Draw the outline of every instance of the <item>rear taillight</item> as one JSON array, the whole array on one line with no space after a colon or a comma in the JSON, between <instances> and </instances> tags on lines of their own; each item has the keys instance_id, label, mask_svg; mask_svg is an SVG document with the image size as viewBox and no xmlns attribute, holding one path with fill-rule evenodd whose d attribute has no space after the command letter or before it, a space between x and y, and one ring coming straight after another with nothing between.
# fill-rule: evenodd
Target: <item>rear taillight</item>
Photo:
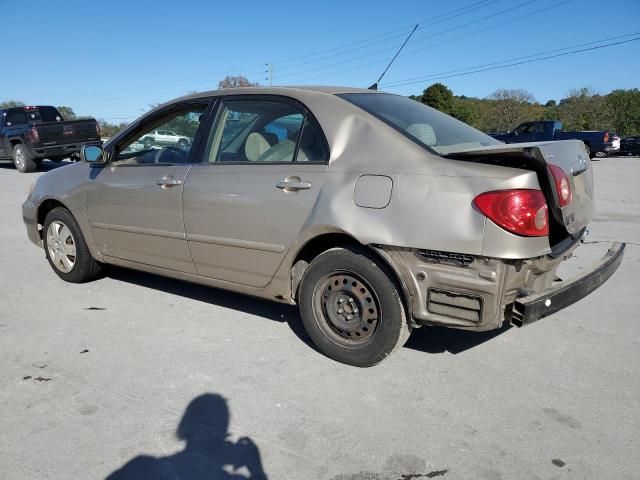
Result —
<instances>
[{"instance_id":1,"label":"rear taillight","mask_svg":"<svg viewBox=\"0 0 640 480\"><path fill-rule=\"evenodd\" d=\"M609 140L609 132L605 132L604 137L604 143L607 143Z\"/></svg>"},{"instance_id":2,"label":"rear taillight","mask_svg":"<svg viewBox=\"0 0 640 480\"><path fill-rule=\"evenodd\" d=\"M556 165L549 164L549 168L553 176L559 201L560 207L564 207L570 203L572 199L572 192L569 178L566 172L560 167Z\"/></svg>"},{"instance_id":3,"label":"rear taillight","mask_svg":"<svg viewBox=\"0 0 640 480\"><path fill-rule=\"evenodd\" d=\"M494 191L479 194L473 201L474 205L489 219L506 230L515 234L523 236L546 236L549 232L547 205L544 195L540 190L522 189Z\"/></svg>"},{"instance_id":4,"label":"rear taillight","mask_svg":"<svg viewBox=\"0 0 640 480\"><path fill-rule=\"evenodd\" d=\"M33 142L39 142L40 140L38 131L35 126L31 128L30 133L31 138Z\"/></svg>"}]
</instances>

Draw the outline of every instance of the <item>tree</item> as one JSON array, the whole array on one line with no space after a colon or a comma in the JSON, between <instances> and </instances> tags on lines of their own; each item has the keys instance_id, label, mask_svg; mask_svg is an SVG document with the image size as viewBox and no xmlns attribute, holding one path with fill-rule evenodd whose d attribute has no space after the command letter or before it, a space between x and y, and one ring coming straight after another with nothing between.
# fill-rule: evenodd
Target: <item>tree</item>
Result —
<instances>
[{"instance_id":1,"label":"tree","mask_svg":"<svg viewBox=\"0 0 640 480\"><path fill-rule=\"evenodd\" d=\"M444 113L449 114L453 111L454 105L454 99L452 91L442 83L435 83L424 90L422 95L421 102Z\"/></svg>"},{"instance_id":2,"label":"tree","mask_svg":"<svg viewBox=\"0 0 640 480\"><path fill-rule=\"evenodd\" d=\"M77 118L77 116L71 107L63 106L58 106L57 108L60 113L65 120L72 120Z\"/></svg>"},{"instance_id":3,"label":"tree","mask_svg":"<svg viewBox=\"0 0 640 480\"><path fill-rule=\"evenodd\" d=\"M259 86L259 84L250 82L247 78L241 75L235 76L227 75L224 79L219 82L218 87L220 89Z\"/></svg>"},{"instance_id":4,"label":"tree","mask_svg":"<svg viewBox=\"0 0 640 480\"><path fill-rule=\"evenodd\" d=\"M0 108L9 108L25 106L25 103L21 101L12 100L8 100L6 101L0 102Z\"/></svg>"},{"instance_id":5,"label":"tree","mask_svg":"<svg viewBox=\"0 0 640 480\"><path fill-rule=\"evenodd\" d=\"M605 99L611 119L610 126L614 128L617 134L623 136L640 135L640 89L637 88L628 90L617 89L611 92Z\"/></svg>"},{"instance_id":6,"label":"tree","mask_svg":"<svg viewBox=\"0 0 640 480\"><path fill-rule=\"evenodd\" d=\"M559 116L567 130L587 130L604 129L609 128L609 124L611 120L611 115L604 96L598 94L592 89L588 87L583 88L571 90L566 98L564 98L560 101L558 109Z\"/></svg>"},{"instance_id":7,"label":"tree","mask_svg":"<svg viewBox=\"0 0 640 480\"><path fill-rule=\"evenodd\" d=\"M532 106L537 105L534 96L528 91L521 89L510 90L506 89L499 89L490 95L488 99L493 101L493 109L495 126L498 131L510 131L520 123L525 120L535 120L531 117L536 113L541 114L541 110L534 113Z\"/></svg>"}]
</instances>

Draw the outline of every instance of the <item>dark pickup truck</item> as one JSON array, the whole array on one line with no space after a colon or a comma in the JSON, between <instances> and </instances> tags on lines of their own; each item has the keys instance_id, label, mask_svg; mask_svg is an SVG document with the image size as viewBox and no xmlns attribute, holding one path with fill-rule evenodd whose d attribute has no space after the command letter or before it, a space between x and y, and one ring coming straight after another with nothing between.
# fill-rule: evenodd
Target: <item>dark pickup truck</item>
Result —
<instances>
[{"instance_id":1,"label":"dark pickup truck","mask_svg":"<svg viewBox=\"0 0 640 480\"><path fill-rule=\"evenodd\" d=\"M529 121L521 124L510 132L503 134L490 134L492 137L505 143L523 143L540 141L561 140L577 139L583 141L591 159L599 154L606 154L611 151L617 150L618 147L613 144L613 136L609 130L595 131L562 131L562 122L558 121Z\"/></svg>"},{"instance_id":2,"label":"dark pickup truck","mask_svg":"<svg viewBox=\"0 0 640 480\"><path fill-rule=\"evenodd\" d=\"M42 160L46 158L55 161L60 161L65 158L73 158L77 157L83 145L101 145L99 127L95 119L88 119L65 121L60 113L54 106L27 106L4 109L0 109L0 161L13 161L17 169L21 172L27 172L35 170Z\"/></svg>"}]
</instances>

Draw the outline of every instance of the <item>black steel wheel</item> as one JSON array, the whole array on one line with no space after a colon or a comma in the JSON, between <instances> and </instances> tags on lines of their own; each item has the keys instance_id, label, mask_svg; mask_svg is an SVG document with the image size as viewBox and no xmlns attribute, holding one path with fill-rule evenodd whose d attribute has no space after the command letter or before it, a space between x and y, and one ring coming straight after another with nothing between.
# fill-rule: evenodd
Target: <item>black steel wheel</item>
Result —
<instances>
[{"instance_id":1,"label":"black steel wheel","mask_svg":"<svg viewBox=\"0 0 640 480\"><path fill-rule=\"evenodd\" d=\"M303 324L309 335L320 351L329 357L346 364L362 367L374 366L403 345L408 337L410 330L398 285L384 263L363 248L335 248L321 254L313 260L305 272L300 284L298 299Z\"/></svg>"}]
</instances>

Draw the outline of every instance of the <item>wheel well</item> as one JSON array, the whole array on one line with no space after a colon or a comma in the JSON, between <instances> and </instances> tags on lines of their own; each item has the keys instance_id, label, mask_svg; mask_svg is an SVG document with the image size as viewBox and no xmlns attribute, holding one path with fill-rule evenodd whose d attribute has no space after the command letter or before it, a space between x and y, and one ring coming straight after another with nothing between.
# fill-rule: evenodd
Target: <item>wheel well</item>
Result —
<instances>
[{"instance_id":1,"label":"wheel well","mask_svg":"<svg viewBox=\"0 0 640 480\"><path fill-rule=\"evenodd\" d=\"M44 225L45 218L50 211L57 207L61 207L67 209L65 205L58 201L54 199L48 199L41 203L38 209L37 218L37 223L40 225Z\"/></svg>"},{"instance_id":2,"label":"wheel well","mask_svg":"<svg viewBox=\"0 0 640 480\"><path fill-rule=\"evenodd\" d=\"M11 147L15 147L15 145L23 143L22 142L22 141L18 139L14 139L10 140Z\"/></svg>"},{"instance_id":3,"label":"wheel well","mask_svg":"<svg viewBox=\"0 0 640 480\"><path fill-rule=\"evenodd\" d=\"M406 310L408 317L411 318L411 307L410 298L406 287L399 277L392 265L381 255L373 249L359 242L354 238L346 234L338 233L327 233L314 238L307 242L300 250L297 254L291 268L291 292L293 299L297 299L299 285L303 275L309 263L320 254L332 248L347 247L357 247L361 249L365 249L369 255L380 261L381 264L385 266L391 279L395 282Z\"/></svg>"}]
</instances>

